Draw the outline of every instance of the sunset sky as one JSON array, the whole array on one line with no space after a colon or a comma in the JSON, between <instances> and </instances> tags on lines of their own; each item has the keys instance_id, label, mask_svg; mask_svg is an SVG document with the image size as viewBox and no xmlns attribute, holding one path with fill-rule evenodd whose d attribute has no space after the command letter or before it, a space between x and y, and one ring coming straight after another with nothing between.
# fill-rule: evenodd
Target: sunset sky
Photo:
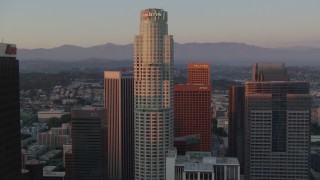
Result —
<instances>
[{"instance_id":1,"label":"sunset sky","mask_svg":"<svg viewBox=\"0 0 320 180\"><path fill-rule=\"evenodd\" d=\"M51 48L66 44L83 46L85 47L107 43L124 44L132 43L134 37L139 31L139 12L146 8L161 8L168 11L169 34L174 35L175 42L183 43L192 42L239 42L268 47L278 47L304 45L320 47L320 0L276 0L266 1L258 0L224 1L202 0L198 1L192 0L164 0L160 1L124 0L117 1L97 0L92 1L84 0L0 0L0 40L10 43L15 43L20 48Z\"/></svg>"}]
</instances>

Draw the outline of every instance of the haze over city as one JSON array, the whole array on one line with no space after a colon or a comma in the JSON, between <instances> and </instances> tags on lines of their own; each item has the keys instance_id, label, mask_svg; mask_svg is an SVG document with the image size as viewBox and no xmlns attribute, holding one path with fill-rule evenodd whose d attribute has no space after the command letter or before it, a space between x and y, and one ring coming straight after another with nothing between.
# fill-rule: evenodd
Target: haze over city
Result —
<instances>
[{"instance_id":1,"label":"haze over city","mask_svg":"<svg viewBox=\"0 0 320 180\"><path fill-rule=\"evenodd\" d=\"M320 2L312 1L283 0L279 2L261 2L246 0L240 2L188 1L118 1L114 2L98 1L70 0L14 2L3 0L0 5L0 180L195 180L213 180L217 179L240 180L313 180L320 179L320 26L318 22Z\"/></svg>"},{"instance_id":2,"label":"haze over city","mask_svg":"<svg viewBox=\"0 0 320 180\"><path fill-rule=\"evenodd\" d=\"M141 9L152 7L165 9L169 12L170 34L174 34L175 42L180 43L201 42L237 42L272 48L298 46L309 46L320 47L320 25L319 21L320 13L320 1L302 1L298 0L264 1L247 0L241 1L212 1L208 0L200 1L170 0L160 1L105 1L101 0L95 1L76 0L66 1L59 0L51 1L21 1L1 0L0 5L0 22L1 26L0 37L4 42L15 42L19 48L33 49L38 48L51 48L67 44L85 47L109 43L122 44L128 44L133 42L133 37L139 30L138 13Z\"/></svg>"}]
</instances>

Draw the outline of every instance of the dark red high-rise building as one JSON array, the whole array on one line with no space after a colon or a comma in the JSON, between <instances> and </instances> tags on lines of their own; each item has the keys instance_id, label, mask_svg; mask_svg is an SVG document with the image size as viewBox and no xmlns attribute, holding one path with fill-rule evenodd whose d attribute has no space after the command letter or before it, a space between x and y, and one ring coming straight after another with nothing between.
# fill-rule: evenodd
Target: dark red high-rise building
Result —
<instances>
[{"instance_id":1,"label":"dark red high-rise building","mask_svg":"<svg viewBox=\"0 0 320 180\"><path fill-rule=\"evenodd\" d=\"M188 66L188 84L210 84L210 66L208 63L198 62L196 63L189 63Z\"/></svg>"},{"instance_id":2,"label":"dark red high-rise building","mask_svg":"<svg viewBox=\"0 0 320 180\"><path fill-rule=\"evenodd\" d=\"M211 147L211 96L212 88L210 82L210 65L207 63L188 63L188 84L179 84L174 86L174 133L175 137L188 136L192 135L196 135L200 136L200 141L196 148L192 144L192 150L203 151L210 151ZM179 144L177 140L174 141L176 146ZM177 147L179 152L184 151L178 148L181 146Z\"/></svg>"},{"instance_id":3,"label":"dark red high-rise building","mask_svg":"<svg viewBox=\"0 0 320 180\"><path fill-rule=\"evenodd\" d=\"M195 150L200 151L210 151L211 147L211 92L212 90L211 85L197 84L180 84L174 86L174 127L175 137L178 137L192 135L200 135L200 142Z\"/></svg>"}]
</instances>

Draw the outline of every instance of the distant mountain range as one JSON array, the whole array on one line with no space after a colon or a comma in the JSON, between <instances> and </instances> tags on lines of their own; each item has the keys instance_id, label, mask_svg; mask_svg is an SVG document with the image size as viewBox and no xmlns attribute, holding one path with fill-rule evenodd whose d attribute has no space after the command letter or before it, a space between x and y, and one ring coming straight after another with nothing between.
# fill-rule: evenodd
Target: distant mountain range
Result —
<instances>
[{"instance_id":1,"label":"distant mountain range","mask_svg":"<svg viewBox=\"0 0 320 180\"><path fill-rule=\"evenodd\" d=\"M299 46L283 48L267 48L241 43L226 43L222 42L220 43L187 43L183 44L175 43L174 49L175 61L177 63L184 63L194 61L204 61L218 65L250 65L255 62L284 62L288 65L320 65L320 48L305 46ZM49 60L51 61L68 62L73 62L82 60L83 65L84 60L89 61L89 65L92 65L93 61L91 60L99 61L99 62L103 60L115 62L121 60L133 60L133 44L123 45L118 45L109 43L107 44L88 47L83 47L71 45L65 45L50 49L18 49L18 58L22 61L31 60L34 62L41 62Z\"/></svg>"},{"instance_id":2,"label":"distant mountain range","mask_svg":"<svg viewBox=\"0 0 320 180\"><path fill-rule=\"evenodd\" d=\"M101 72L101 73L106 70L117 70L132 69L133 65L133 61L131 60L112 60L106 59L88 58L88 59L76 61L51 60L44 59L28 60L20 60L20 72L27 73L35 72L50 73L55 73L63 71L72 71L79 72L77 71L90 72Z\"/></svg>"}]
</instances>

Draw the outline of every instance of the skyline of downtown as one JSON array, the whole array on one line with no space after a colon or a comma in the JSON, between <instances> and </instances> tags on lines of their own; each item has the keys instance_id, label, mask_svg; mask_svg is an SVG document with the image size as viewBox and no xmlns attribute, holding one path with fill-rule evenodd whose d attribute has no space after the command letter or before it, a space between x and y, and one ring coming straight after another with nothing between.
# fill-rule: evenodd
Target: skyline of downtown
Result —
<instances>
[{"instance_id":1,"label":"skyline of downtown","mask_svg":"<svg viewBox=\"0 0 320 180\"><path fill-rule=\"evenodd\" d=\"M249 0L238 2L219 2L205 1L201 3L190 1L170 1L137 3L129 1L116 2L94 1L96 2L78 1L75 5L72 1L64 2L62 7L58 1L35 2L37 3L3 0L0 7L0 22L2 26L0 33L0 39L6 42L13 42L19 45L19 48L50 48L68 44L86 47L106 43L127 44L132 42L132 38L138 31L138 17L136 12L148 7L163 8L170 12L171 34L175 35L175 41L180 43L195 42L236 42L252 44L265 47L310 46L320 47L320 38L318 33L320 26L316 18L320 16L316 7L319 7L319 1L300 2L300 1L260 2ZM197 26L187 26L190 22ZM11 13L13 9L16 13Z\"/></svg>"},{"instance_id":2,"label":"skyline of downtown","mask_svg":"<svg viewBox=\"0 0 320 180\"><path fill-rule=\"evenodd\" d=\"M147 179L151 178L164 179L169 177L168 172L172 173L169 167L177 168L176 159L173 160L174 164L168 159L177 157L176 152L171 149L173 146L173 75L173 67L171 63L173 60L173 41L172 36L168 35L166 10L158 9L148 9L141 11L140 18L141 22L140 34L135 36L134 63L134 96L135 128L134 132L135 140L135 177L138 179ZM283 64L268 63L268 64L259 63L254 65L253 77L258 79L253 79L254 83L263 86L265 83L271 86L274 80L279 88L284 84L290 86L290 90L272 91L261 89L250 89L247 81L246 88L252 92L245 94L245 101L253 104L266 103L275 103L275 107L271 106L263 105L262 108L271 108L266 112L262 112L263 116L259 116L261 109L255 109L250 106L246 106L246 118L247 127L254 127L258 129L263 126L254 126L256 121L269 121L282 127L272 129L271 134L272 138L269 137L269 131L266 131L265 138L267 150L271 146L270 157L274 158L278 156L287 156L292 158L296 155L297 147L291 145L297 144L289 141L288 145L279 143L286 141L283 137L287 136L293 140L297 137L289 133L300 133L304 139L302 143L304 152L303 157L298 158L304 161L297 166L301 173L291 174L283 174L281 178L308 177L308 156L304 155L309 153L310 144L306 141L311 134L308 130L310 118L310 113L308 103L311 98L309 91L309 83L303 83L303 88L294 85L296 84L282 81L289 81L286 69ZM209 168L209 173L195 174L192 165L184 161L184 166L183 173L176 171L179 175L189 178L205 177L211 179L214 177L226 176L240 178L240 169L239 162L230 159L230 163L223 168L236 165L236 169L233 168L219 175L217 167L222 159L203 153L195 154L199 158L203 158L202 163L207 166L213 166L213 169ZM285 171L287 161L282 161L280 172L276 167L272 169L273 173L268 173L268 165L262 162L254 165L263 169L255 171L250 166L251 162L245 165L247 175L246 179L255 179L262 175L274 178L279 177L278 173ZM259 134L255 137L245 132L246 138L245 143L248 144L251 140L250 146L255 147L251 153L259 155L259 144L254 140ZM289 123L295 123L295 119L300 118L304 120L303 131L296 132L297 123L293 126L284 124L286 117ZM298 111L296 105L299 100L303 102L299 108L303 109L303 112ZM288 135L282 130L287 126L291 128ZM196 109L199 106L190 101L191 105ZM249 152L250 161L254 162L256 156L251 157ZM194 75L203 75L201 70ZM270 118L271 113L275 113L275 117ZM291 148L287 155L286 147ZM211 100L210 92L205 100L207 102L209 95ZM210 144L213 137L209 134L210 140ZM99 122L96 122L97 128L99 129ZM285 115L284 111L288 111L289 114ZM88 136L84 130L84 137ZM208 121L210 128L212 122ZM200 97L202 92L197 92ZM271 96L276 98L266 99ZM283 97L289 98L283 101ZM81 144L73 144L77 147ZM145 15L145 11L150 12ZM253 113L248 117L248 113ZM264 126L269 129L269 125ZM279 110L280 105L283 109ZM129 109L134 106L128 106ZM261 155L259 158L265 158ZM253 124L249 125L252 120ZM257 91L256 95L253 91ZM84 143L80 141L76 143ZM268 145L272 142L272 146ZM245 145L245 149L249 146ZM194 150L194 146L190 149ZM254 135L255 129L252 132Z\"/></svg>"}]
</instances>

